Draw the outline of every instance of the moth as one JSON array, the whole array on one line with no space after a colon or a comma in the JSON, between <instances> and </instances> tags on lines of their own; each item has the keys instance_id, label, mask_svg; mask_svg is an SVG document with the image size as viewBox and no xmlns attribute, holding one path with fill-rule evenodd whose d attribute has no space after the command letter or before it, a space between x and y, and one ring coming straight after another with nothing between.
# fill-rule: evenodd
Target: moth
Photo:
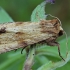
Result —
<instances>
[{"instance_id":1,"label":"moth","mask_svg":"<svg viewBox=\"0 0 70 70\"><path fill-rule=\"evenodd\" d=\"M57 46L58 48L59 55L63 60L65 59L61 56L60 51L59 43L57 42L56 41L57 38L63 35L64 32L62 27L58 19L53 19L51 20L42 20L39 22L14 22L10 23L0 24L0 53L2 53L16 49L26 47L29 45L32 45L38 43L46 42L47 45L52 46Z\"/></svg>"}]
</instances>

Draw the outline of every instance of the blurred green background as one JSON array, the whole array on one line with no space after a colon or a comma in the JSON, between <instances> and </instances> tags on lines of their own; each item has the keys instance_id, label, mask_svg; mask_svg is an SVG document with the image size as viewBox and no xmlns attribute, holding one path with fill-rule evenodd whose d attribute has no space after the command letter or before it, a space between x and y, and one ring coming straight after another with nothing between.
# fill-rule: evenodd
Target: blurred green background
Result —
<instances>
[{"instance_id":1,"label":"blurred green background","mask_svg":"<svg viewBox=\"0 0 70 70\"><path fill-rule=\"evenodd\" d=\"M35 7L40 4L40 3L44 1L45 0L0 0L0 6L11 16L14 21L30 21L31 14ZM46 7L46 14L50 14L55 16L59 18L61 20L62 24L62 25L68 36L70 36L70 0L54 0L56 1L55 4L47 4ZM1 70L13 70L11 69L16 70L23 70L21 69L23 65L24 60L25 62L26 57L25 56L27 55L22 54L21 56L20 52L20 48L16 53L13 51L2 54L0 54L0 64L2 64L2 67L7 67ZM67 69L66 67L66 69L69 70L70 69L69 64L66 64ZM63 69L63 67L56 70L65 70L65 66ZM37 59L36 64L39 58L35 58ZM24 59L22 58L20 57L24 57ZM35 67L41 66L39 65ZM3 64L1 63L6 62ZM17 58L14 57L17 56ZM52 59L54 59L53 56ZM57 60L59 60L58 57ZM14 62L14 66L13 64ZM8 64L10 65L7 65Z\"/></svg>"}]
</instances>

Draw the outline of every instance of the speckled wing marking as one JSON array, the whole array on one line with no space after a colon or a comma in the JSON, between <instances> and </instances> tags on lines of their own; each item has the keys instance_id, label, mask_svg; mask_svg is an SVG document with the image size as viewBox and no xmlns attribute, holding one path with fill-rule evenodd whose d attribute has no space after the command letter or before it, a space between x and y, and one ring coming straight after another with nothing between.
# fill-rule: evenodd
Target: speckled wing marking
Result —
<instances>
[{"instance_id":1,"label":"speckled wing marking","mask_svg":"<svg viewBox=\"0 0 70 70\"><path fill-rule=\"evenodd\" d=\"M16 49L27 46L33 44L40 42L45 40L47 43L48 45L49 40L57 40L55 39L63 34L63 30L58 20L56 19L52 19L54 20L42 20L39 22L14 22L10 23L0 24L0 53L6 52L11 50Z\"/></svg>"}]
</instances>

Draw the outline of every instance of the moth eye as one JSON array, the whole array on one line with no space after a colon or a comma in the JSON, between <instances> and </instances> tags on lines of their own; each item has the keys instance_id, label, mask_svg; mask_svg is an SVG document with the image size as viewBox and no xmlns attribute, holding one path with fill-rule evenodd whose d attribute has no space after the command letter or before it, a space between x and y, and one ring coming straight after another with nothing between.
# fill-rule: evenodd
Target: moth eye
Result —
<instances>
[{"instance_id":1,"label":"moth eye","mask_svg":"<svg viewBox=\"0 0 70 70\"><path fill-rule=\"evenodd\" d=\"M60 32L58 34L59 36L63 35L63 31L61 29Z\"/></svg>"}]
</instances>

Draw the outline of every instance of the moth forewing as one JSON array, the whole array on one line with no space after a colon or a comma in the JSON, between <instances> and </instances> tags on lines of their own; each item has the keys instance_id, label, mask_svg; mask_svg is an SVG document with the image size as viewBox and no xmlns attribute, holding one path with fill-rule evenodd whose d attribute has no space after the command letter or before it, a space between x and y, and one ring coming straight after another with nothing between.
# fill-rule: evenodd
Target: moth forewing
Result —
<instances>
[{"instance_id":1,"label":"moth forewing","mask_svg":"<svg viewBox=\"0 0 70 70\"><path fill-rule=\"evenodd\" d=\"M47 41L45 42L49 45L53 45L52 46L55 44L50 44L50 42L55 42L56 38L57 38L63 34L63 30L58 20L59 19L55 19L51 20L42 20L39 22L11 22L13 23L8 22L10 23L0 24L0 53L6 52L12 50L17 49L23 47L21 48L28 46L28 45L32 45L36 43L41 43L39 42Z\"/></svg>"}]
</instances>

